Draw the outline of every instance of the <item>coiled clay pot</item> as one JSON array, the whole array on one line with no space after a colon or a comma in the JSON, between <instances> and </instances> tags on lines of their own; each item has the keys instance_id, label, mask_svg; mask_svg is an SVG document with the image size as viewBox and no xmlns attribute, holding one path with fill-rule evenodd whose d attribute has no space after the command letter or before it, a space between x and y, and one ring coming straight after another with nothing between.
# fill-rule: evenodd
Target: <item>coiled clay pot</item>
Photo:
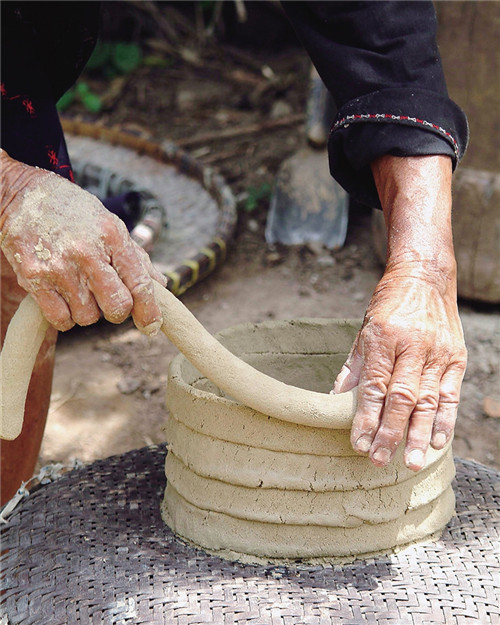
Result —
<instances>
[{"instance_id":1,"label":"coiled clay pot","mask_svg":"<svg viewBox=\"0 0 500 625\"><path fill-rule=\"evenodd\" d=\"M278 420L243 405L226 396L181 355L173 360L169 374L167 401L170 414L166 430L169 451L166 461L167 486L162 504L163 517L168 526L180 536L210 552L246 561L306 560L350 561L358 557L388 552L414 542L438 536L454 512L454 495L450 484L455 474L451 446L439 451L429 450L425 468L416 474L405 467L401 452L387 468L377 468L368 459L353 452L346 429L311 427ZM239 326L220 333L217 338L231 351L256 368L288 384L328 394L356 335L359 323L330 320L300 320Z\"/></svg>"}]
</instances>

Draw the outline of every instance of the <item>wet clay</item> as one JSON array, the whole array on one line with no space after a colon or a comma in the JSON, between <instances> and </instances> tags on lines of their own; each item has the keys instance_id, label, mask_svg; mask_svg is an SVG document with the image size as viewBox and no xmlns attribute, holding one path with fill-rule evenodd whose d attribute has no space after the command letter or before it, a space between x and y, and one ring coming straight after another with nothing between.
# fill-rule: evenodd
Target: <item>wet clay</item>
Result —
<instances>
[{"instance_id":1,"label":"wet clay","mask_svg":"<svg viewBox=\"0 0 500 625\"><path fill-rule=\"evenodd\" d=\"M49 325L43 316L37 304L31 296L27 296L20 304L8 327L0 357L0 387L1 391L0 410L0 438L11 440L15 439L21 433L23 422L25 401L34 364Z\"/></svg>"},{"instance_id":2,"label":"wet clay","mask_svg":"<svg viewBox=\"0 0 500 625\"><path fill-rule=\"evenodd\" d=\"M212 382L230 396L234 397L242 404L260 412L288 422L318 427L344 429L350 427L356 408L356 395L354 391L336 395L312 391L286 384L257 370L249 364L233 354L205 329L179 300L159 284L155 282L155 296L163 316L162 330L195 367Z\"/></svg>"},{"instance_id":3,"label":"wet clay","mask_svg":"<svg viewBox=\"0 0 500 625\"><path fill-rule=\"evenodd\" d=\"M442 450L428 450L425 469L415 474L405 466L402 447L388 467L376 468L365 455L356 454L349 443L350 420L330 415L331 427L319 427L295 418L293 403L289 401L285 420L237 401L206 378L182 355L171 363L166 401L170 411L166 432L169 452L165 464L167 483L162 508L163 520L180 536L212 553L246 562L303 560L314 563L320 561L345 562L356 558L391 552L412 543L437 537L454 513L454 498L451 485L455 473L451 445ZM327 394L350 349L359 325L352 322L329 320L298 320L239 326L216 335L224 346L264 374L272 374L279 382L304 393ZM254 391L266 402L265 389L255 384Z\"/></svg>"},{"instance_id":4,"label":"wet clay","mask_svg":"<svg viewBox=\"0 0 500 625\"><path fill-rule=\"evenodd\" d=\"M163 321L161 329L186 357L212 382L245 405L281 420L306 425L331 428L345 428L350 426L355 411L356 401L354 392L332 395L312 391L286 384L257 370L233 354L206 330L177 298L158 283L153 280L156 300L162 313ZM34 360L48 325L35 303L32 299L32 303L20 307L11 321L12 331L7 335L2 353L2 409L0 438L16 437L21 430L24 412L24 403Z\"/></svg>"}]
</instances>

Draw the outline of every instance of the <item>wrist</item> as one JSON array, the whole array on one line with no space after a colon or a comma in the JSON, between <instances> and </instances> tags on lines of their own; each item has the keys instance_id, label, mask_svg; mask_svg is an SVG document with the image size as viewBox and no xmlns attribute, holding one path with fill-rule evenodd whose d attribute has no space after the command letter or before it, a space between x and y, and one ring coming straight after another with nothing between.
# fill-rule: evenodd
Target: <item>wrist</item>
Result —
<instances>
[{"instance_id":1,"label":"wrist","mask_svg":"<svg viewBox=\"0 0 500 625\"><path fill-rule=\"evenodd\" d=\"M456 300L457 294L457 275L455 258L451 258L447 264L426 260L410 260L406 259L388 259L385 271L381 282L385 285L397 283L400 286L405 284L409 286L421 285L421 288L430 288L436 291L442 296Z\"/></svg>"},{"instance_id":2,"label":"wrist","mask_svg":"<svg viewBox=\"0 0 500 625\"><path fill-rule=\"evenodd\" d=\"M407 273L413 277L421 277L440 281L443 277L447 281L456 279L456 266L453 248L451 220L451 159L446 156L396 157L385 155L372 163L372 170L384 213L387 231L387 269L399 273Z\"/></svg>"},{"instance_id":3,"label":"wrist","mask_svg":"<svg viewBox=\"0 0 500 625\"><path fill-rule=\"evenodd\" d=\"M33 178L37 169L27 165L12 158L2 149L0 152L0 173L1 177L0 202L0 231L7 216L9 207L18 194L22 193Z\"/></svg>"}]
</instances>

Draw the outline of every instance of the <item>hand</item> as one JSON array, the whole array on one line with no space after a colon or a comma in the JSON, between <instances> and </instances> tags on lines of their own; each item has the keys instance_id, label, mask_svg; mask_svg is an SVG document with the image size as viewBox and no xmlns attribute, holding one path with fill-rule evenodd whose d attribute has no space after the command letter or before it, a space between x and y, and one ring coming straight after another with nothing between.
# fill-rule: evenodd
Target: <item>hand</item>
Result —
<instances>
[{"instance_id":1,"label":"hand","mask_svg":"<svg viewBox=\"0 0 500 625\"><path fill-rule=\"evenodd\" d=\"M425 454L430 443L436 449L442 449L452 437L467 356L456 300L456 268L451 240L451 167L448 157L405 157L384 157L374 164L373 169L388 227L388 259L385 272L375 291L366 313L363 325L349 356L335 383L334 393L344 392L359 384L358 405L351 432L351 443L357 452L367 452L377 466L389 464L408 427L404 457L406 465L417 472L425 465Z\"/></svg>"},{"instance_id":2,"label":"hand","mask_svg":"<svg viewBox=\"0 0 500 625\"><path fill-rule=\"evenodd\" d=\"M348 359L335 384L335 392L344 392L359 384L358 406L351 433L352 445L356 451L370 452L370 457L377 466L384 466L390 462L408 427L405 450L405 463L410 469L419 470L425 465L425 454L430 442L435 449L441 449L452 437L456 417L461 385L466 365L466 353L461 325L455 300L441 290L442 277L434 281L431 274L417 276L414 267L401 266L388 267L377 287L367 310L363 325Z\"/></svg>"},{"instance_id":3,"label":"hand","mask_svg":"<svg viewBox=\"0 0 500 625\"><path fill-rule=\"evenodd\" d=\"M120 323L131 313L138 328L149 334L153 333L161 326L162 316L154 299L152 277L165 285L166 280L153 266L148 256L129 236L125 225L106 209L96 197L56 174L25 165L12 159L2 152L2 193L0 227L0 246L16 275L21 287L33 295L48 321L59 330L67 330L75 324L88 325L97 321L102 313L111 322Z\"/></svg>"}]
</instances>

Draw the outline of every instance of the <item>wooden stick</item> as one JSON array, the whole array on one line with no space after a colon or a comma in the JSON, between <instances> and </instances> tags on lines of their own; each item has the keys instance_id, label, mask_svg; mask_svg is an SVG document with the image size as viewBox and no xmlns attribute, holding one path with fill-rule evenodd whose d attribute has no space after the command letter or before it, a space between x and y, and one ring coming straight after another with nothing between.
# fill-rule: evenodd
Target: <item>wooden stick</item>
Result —
<instances>
[{"instance_id":1,"label":"wooden stick","mask_svg":"<svg viewBox=\"0 0 500 625\"><path fill-rule=\"evenodd\" d=\"M304 121L305 117L304 113L290 115L284 117L244 126L225 129L209 132L192 137L176 140L176 144L181 147L191 147L202 143L254 134L267 130L298 124Z\"/></svg>"}]
</instances>

